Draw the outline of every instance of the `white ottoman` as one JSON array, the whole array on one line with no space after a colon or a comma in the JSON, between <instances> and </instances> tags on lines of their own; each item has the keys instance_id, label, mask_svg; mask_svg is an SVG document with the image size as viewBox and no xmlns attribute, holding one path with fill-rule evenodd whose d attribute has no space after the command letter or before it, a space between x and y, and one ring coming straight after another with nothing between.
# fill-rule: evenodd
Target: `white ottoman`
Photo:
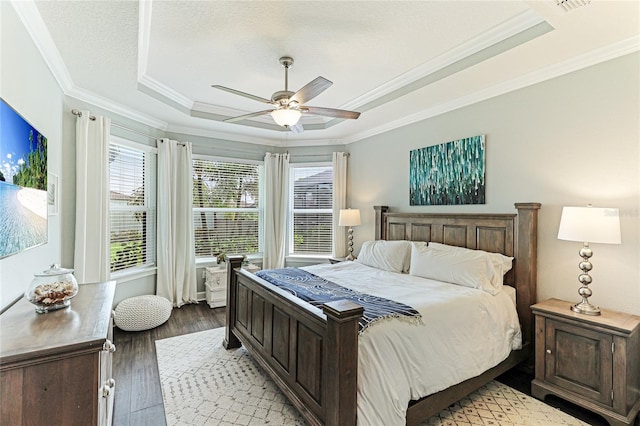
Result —
<instances>
[{"instance_id":1,"label":"white ottoman","mask_svg":"<svg viewBox=\"0 0 640 426\"><path fill-rule=\"evenodd\" d=\"M162 324L168 320L171 314L173 306L168 300L160 296L152 295L145 295L128 298L123 300L115 307L114 319L115 325L122 330L127 331L140 331L154 328Z\"/></svg>"}]
</instances>

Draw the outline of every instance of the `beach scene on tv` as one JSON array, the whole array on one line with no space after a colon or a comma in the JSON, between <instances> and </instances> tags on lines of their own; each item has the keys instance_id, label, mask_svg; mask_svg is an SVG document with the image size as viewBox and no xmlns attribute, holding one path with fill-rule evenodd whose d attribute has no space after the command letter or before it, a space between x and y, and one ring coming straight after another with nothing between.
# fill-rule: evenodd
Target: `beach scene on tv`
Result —
<instances>
[{"instance_id":1,"label":"beach scene on tv","mask_svg":"<svg viewBox=\"0 0 640 426\"><path fill-rule=\"evenodd\" d=\"M47 139L33 127L4 101L0 99L0 259L32 247L46 243L48 235L47 230Z\"/></svg>"}]
</instances>

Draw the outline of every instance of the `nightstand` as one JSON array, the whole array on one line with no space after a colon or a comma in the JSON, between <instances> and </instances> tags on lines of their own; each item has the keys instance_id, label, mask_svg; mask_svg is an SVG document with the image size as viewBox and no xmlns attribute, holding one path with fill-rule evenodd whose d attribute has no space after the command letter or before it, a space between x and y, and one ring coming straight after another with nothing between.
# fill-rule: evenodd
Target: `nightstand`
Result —
<instances>
[{"instance_id":1,"label":"nightstand","mask_svg":"<svg viewBox=\"0 0 640 426\"><path fill-rule=\"evenodd\" d=\"M205 267L205 298L210 307L210 308L226 306L227 282L227 271L226 266ZM241 269L245 269L252 273L261 270L259 266L253 264L243 265Z\"/></svg>"},{"instance_id":2,"label":"nightstand","mask_svg":"<svg viewBox=\"0 0 640 426\"><path fill-rule=\"evenodd\" d=\"M573 303L556 299L550 299L532 306L535 319L535 378L532 382L531 391L533 396L542 400L549 394L562 398L601 415L612 425L632 425L640 409L640 317L632 315L603 309L601 316L592 316L575 313L569 308Z\"/></svg>"},{"instance_id":3,"label":"nightstand","mask_svg":"<svg viewBox=\"0 0 640 426\"><path fill-rule=\"evenodd\" d=\"M347 260L346 257L330 257L329 260L330 263L333 264L339 263Z\"/></svg>"}]
</instances>

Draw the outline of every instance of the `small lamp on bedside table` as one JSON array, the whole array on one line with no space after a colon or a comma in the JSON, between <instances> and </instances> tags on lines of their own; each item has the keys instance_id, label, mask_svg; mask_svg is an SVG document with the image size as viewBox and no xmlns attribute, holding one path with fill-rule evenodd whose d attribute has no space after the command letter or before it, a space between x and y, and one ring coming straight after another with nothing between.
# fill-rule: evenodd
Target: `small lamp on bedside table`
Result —
<instances>
[{"instance_id":1,"label":"small lamp on bedside table","mask_svg":"<svg viewBox=\"0 0 640 426\"><path fill-rule=\"evenodd\" d=\"M348 249L349 253L346 260L354 260L355 258L353 255L353 231L352 227L357 226L361 224L360 213L359 209L341 209L339 216L339 226L348 226Z\"/></svg>"},{"instance_id":2,"label":"small lamp on bedside table","mask_svg":"<svg viewBox=\"0 0 640 426\"><path fill-rule=\"evenodd\" d=\"M570 308L575 312L588 315L600 315L600 308L589 303L588 299L593 293L588 286L592 281L589 271L593 268L589 260L593 253L588 244L591 243L621 244L621 237L619 217L619 210L612 208L595 208L590 205L586 207L564 207L562 213L558 234L558 239L573 241L581 241L585 244L579 252L583 260L578 264L583 273L577 278L582 285L578 291L583 300Z\"/></svg>"}]
</instances>

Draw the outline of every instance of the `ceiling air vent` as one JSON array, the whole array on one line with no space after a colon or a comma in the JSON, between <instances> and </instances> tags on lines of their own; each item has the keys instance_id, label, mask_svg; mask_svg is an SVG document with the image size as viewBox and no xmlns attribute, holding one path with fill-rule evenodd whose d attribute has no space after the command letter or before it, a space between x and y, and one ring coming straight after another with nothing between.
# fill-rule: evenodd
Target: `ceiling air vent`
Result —
<instances>
[{"instance_id":1,"label":"ceiling air vent","mask_svg":"<svg viewBox=\"0 0 640 426\"><path fill-rule=\"evenodd\" d=\"M576 9L580 7L588 5L591 1L592 0L555 0L557 6L561 7L563 11L568 12Z\"/></svg>"}]
</instances>

